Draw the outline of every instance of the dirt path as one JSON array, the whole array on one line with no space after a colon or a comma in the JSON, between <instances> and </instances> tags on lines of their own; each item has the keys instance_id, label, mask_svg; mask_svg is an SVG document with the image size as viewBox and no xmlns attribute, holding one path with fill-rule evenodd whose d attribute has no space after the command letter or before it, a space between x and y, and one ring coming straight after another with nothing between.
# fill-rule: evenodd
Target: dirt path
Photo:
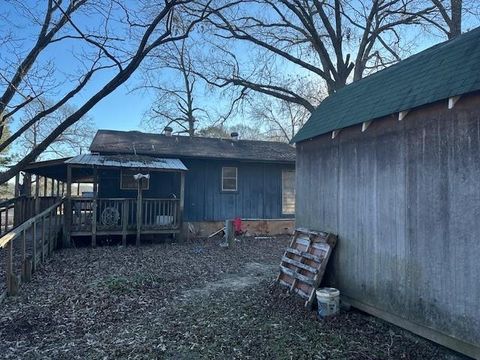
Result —
<instances>
[{"instance_id":1,"label":"dirt path","mask_svg":"<svg viewBox=\"0 0 480 360\"><path fill-rule=\"evenodd\" d=\"M208 283L204 287L189 289L183 292L180 297L186 299L207 297L218 291L222 291L233 292L257 285L264 280L273 279L278 269L278 264L264 264L253 262L245 264L240 270L239 272L228 274L222 279Z\"/></svg>"},{"instance_id":2,"label":"dirt path","mask_svg":"<svg viewBox=\"0 0 480 360\"><path fill-rule=\"evenodd\" d=\"M107 247L94 249L73 249L56 253L51 262L35 274L33 282L23 285L19 297L7 299L0 307L0 354L2 359L264 359L447 359L453 355L444 349L393 326L357 312L342 313L337 318L322 322L317 320L314 313L305 310L298 298L287 296L283 290L271 285L276 275L278 262L289 239L258 241L252 239L236 244L235 249L222 249L217 243L205 242L149 246L134 248Z\"/></svg>"}]
</instances>

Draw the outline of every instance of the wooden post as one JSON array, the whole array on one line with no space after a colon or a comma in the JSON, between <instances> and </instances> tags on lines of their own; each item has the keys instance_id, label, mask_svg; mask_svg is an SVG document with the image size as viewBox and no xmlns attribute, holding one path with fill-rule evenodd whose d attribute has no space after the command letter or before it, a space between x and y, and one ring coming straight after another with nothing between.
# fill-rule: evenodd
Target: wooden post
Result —
<instances>
[{"instance_id":1,"label":"wooden post","mask_svg":"<svg viewBox=\"0 0 480 360\"><path fill-rule=\"evenodd\" d=\"M33 257L32 268L33 272L35 272L37 268L37 222L35 219L33 224L32 243L32 251Z\"/></svg>"},{"instance_id":2,"label":"wooden post","mask_svg":"<svg viewBox=\"0 0 480 360\"><path fill-rule=\"evenodd\" d=\"M58 221L58 207L54 207L56 208L52 211L53 222L53 226L52 245L52 253L57 247L57 241L59 232Z\"/></svg>"},{"instance_id":3,"label":"wooden post","mask_svg":"<svg viewBox=\"0 0 480 360\"><path fill-rule=\"evenodd\" d=\"M70 165L67 165L67 190L65 203L64 210L64 246L68 248L71 244L71 226L72 208L71 197L72 173L72 169Z\"/></svg>"},{"instance_id":4,"label":"wooden post","mask_svg":"<svg viewBox=\"0 0 480 360\"><path fill-rule=\"evenodd\" d=\"M94 248L96 247L96 243L97 221L97 167L94 167L93 172L93 194L92 215L92 247Z\"/></svg>"},{"instance_id":5,"label":"wooden post","mask_svg":"<svg viewBox=\"0 0 480 360\"><path fill-rule=\"evenodd\" d=\"M123 203L122 212L122 245L126 247L127 243L126 241L127 239L127 230L129 214L128 203L128 199L124 199Z\"/></svg>"},{"instance_id":6,"label":"wooden post","mask_svg":"<svg viewBox=\"0 0 480 360\"><path fill-rule=\"evenodd\" d=\"M20 177L20 172L15 175L14 195L14 199L15 197L14 204L13 223L13 227L19 225L22 221L22 199L18 197L20 197L20 183L19 185Z\"/></svg>"},{"instance_id":7,"label":"wooden post","mask_svg":"<svg viewBox=\"0 0 480 360\"><path fill-rule=\"evenodd\" d=\"M35 214L41 213L40 212L40 176L38 175L36 175L35 192Z\"/></svg>"},{"instance_id":8,"label":"wooden post","mask_svg":"<svg viewBox=\"0 0 480 360\"><path fill-rule=\"evenodd\" d=\"M56 190L56 197L60 197L60 180L57 179L56 185L57 183Z\"/></svg>"},{"instance_id":9,"label":"wooden post","mask_svg":"<svg viewBox=\"0 0 480 360\"><path fill-rule=\"evenodd\" d=\"M184 239L183 219L184 209L185 186L185 172L182 171L180 174L180 187L179 216L179 240L181 243Z\"/></svg>"},{"instance_id":10,"label":"wooden post","mask_svg":"<svg viewBox=\"0 0 480 360\"><path fill-rule=\"evenodd\" d=\"M32 269L33 263L32 258L29 254L26 259L25 264L24 276L23 280L24 282L28 282L31 280L32 274Z\"/></svg>"},{"instance_id":11,"label":"wooden post","mask_svg":"<svg viewBox=\"0 0 480 360\"><path fill-rule=\"evenodd\" d=\"M48 235L47 237L48 252L47 254L49 258L53 252L53 238L55 231L53 228L53 218L52 220L53 214L53 210L49 213L48 222Z\"/></svg>"},{"instance_id":12,"label":"wooden post","mask_svg":"<svg viewBox=\"0 0 480 360\"><path fill-rule=\"evenodd\" d=\"M226 220L225 225L225 232L226 244L229 246L227 247L232 247L234 244L235 237L233 220Z\"/></svg>"},{"instance_id":13,"label":"wooden post","mask_svg":"<svg viewBox=\"0 0 480 360\"><path fill-rule=\"evenodd\" d=\"M80 184L81 183L77 182L77 195L79 198L80 194Z\"/></svg>"},{"instance_id":14,"label":"wooden post","mask_svg":"<svg viewBox=\"0 0 480 360\"><path fill-rule=\"evenodd\" d=\"M43 197L47 197L48 182L48 178L46 177L44 177L43 192Z\"/></svg>"},{"instance_id":15,"label":"wooden post","mask_svg":"<svg viewBox=\"0 0 480 360\"><path fill-rule=\"evenodd\" d=\"M16 197L20 196L19 182L20 174L21 173L17 173L15 177L15 182L14 193L14 197Z\"/></svg>"},{"instance_id":16,"label":"wooden post","mask_svg":"<svg viewBox=\"0 0 480 360\"><path fill-rule=\"evenodd\" d=\"M51 192L50 196L54 197L55 195L55 179L51 178Z\"/></svg>"},{"instance_id":17,"label":"wooden post","mask_svg":"<svg viewBox=\"0 0 480 360\"><path fill-rule=\"evenodd\" d=\"M26 230L25 228L22 232L22 243L21 247L22 255L22 279L25 279L26 269Z\"/></svg>"},{"instance_id":18,"label":"wooden post","mask_svg":"<svg viewBox=\"0 0 480 360\"><path fill-rule=\"evenodd\" d=\"M41 263L44 263L45 259L45 247L46 231L46 227L47 225L45 220L45 216L42 216L42 225L41 244Z\"/></svg>"},{"instance_id":19,"label":"wooden post","mask_svg":"<svg viewBox=\"0 0 480 360\"><path fill-rule=\"evenodd\" d=\"M137 221L136 246L140 246L141 227L142 217L142 190L141 185L142 179L138 179L138 183L137 208L137 214L136 219Z\"/></svg>"},{"instance_id":20,"label":"wooden post","mask_svg":"<svg viewBox=\"0 0 480 360\"><path fill-rule=\"evenodd\" d=\"M23 175L23 183L22 190L19 195L24 195L27 197L31 197L33 196L32 187L32 175L28 173L24 172Z\"/></svg>"},{"instance_id":21,"label":"wooden post","mask_svg":"<svg viewBox=\"0 0 480 360\"><path fill-rule=\"evenodd\" d=\"M65 193L65 182L62 181L61 188L61 195L63 196Z\"/></svg>"},{"instance_id":22,"label":"wooden post","mask_svg":"<svg viewBox=\"0 0 480 360\"><path fill-rule=\"evenodd\" d=\"M5 272L6 277L7 293L9 295L11 295L13 284L12 285L13 271L13 239L6 244L6 274Z\"/></svg>"}]
</instances>

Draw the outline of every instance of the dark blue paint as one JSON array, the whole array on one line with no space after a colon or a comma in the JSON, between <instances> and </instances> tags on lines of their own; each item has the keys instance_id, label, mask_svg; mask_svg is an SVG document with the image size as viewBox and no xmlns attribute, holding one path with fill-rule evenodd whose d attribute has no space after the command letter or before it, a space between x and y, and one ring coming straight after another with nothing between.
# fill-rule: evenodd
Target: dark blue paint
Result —
<instances>
[{"instance_id":1,"label":"dark blue paint","mask_svg":"<svg viewBox=\"0 0 480 360\"><path fill-rule=\"evenodd\" d=\"M222 221L228 218L240 217L245 218L271 219L280 218L293 218L293 215L282 215L282 169L293 170L296 166L289 164L255 163L249 162L212 160L192 159L181 159L188 169L185 180L185 205L184 220L189 221ZM173 193L180 196L180 173L151 172L150 189L143 192L144 198L168 198ZM129 197L133 198L137 196L137 190L120 190L120 170L104 170L99 173L99 197ZM237 192L221 192L221 175L223 166L233 166L238 168Z\"/></svg>"}]
</instances>

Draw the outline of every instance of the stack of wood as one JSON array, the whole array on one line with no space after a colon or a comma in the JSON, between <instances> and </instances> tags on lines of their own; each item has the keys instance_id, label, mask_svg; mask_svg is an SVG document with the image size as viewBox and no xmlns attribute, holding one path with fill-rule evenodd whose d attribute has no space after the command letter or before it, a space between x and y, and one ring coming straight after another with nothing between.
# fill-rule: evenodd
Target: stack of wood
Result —
<instances>
[{"instance_id":1,"label":"stack of wood","mask_svg":"<svg viewBox=\"0 0 480 360\"><path fill-rule=\"evenodd\" d=\"M337 240L336 235L323 232L316 232L305 229L296 229L289 246L286 250L282 258L280 266L280 273L276 280L281 284L289 288L289 291L293 292L304 298L306 307L311 307L315 298L315 291L320 285L329 259Z\"/></svg>"}]
</instances>

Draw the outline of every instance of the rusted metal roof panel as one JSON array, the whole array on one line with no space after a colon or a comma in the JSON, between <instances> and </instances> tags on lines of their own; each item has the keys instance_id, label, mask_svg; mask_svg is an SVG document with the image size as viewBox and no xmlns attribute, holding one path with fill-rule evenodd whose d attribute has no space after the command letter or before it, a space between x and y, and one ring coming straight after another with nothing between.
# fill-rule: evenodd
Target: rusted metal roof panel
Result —
<instances>
[{"instance_id":1,"label":"rusted metal roof panel","mask_svg":"<svg viewBox=\"0 0 480 360\"><path fill-rule=\"evenodd\" d=\"M163 170L187 171L188 170L181 160L173 158L161 158L137 155L109 155L87 154L82 154L65 161L65 163L75 165L77 165L111 167L130 168L143 168Z\"/></svg>"}]
</instances>

